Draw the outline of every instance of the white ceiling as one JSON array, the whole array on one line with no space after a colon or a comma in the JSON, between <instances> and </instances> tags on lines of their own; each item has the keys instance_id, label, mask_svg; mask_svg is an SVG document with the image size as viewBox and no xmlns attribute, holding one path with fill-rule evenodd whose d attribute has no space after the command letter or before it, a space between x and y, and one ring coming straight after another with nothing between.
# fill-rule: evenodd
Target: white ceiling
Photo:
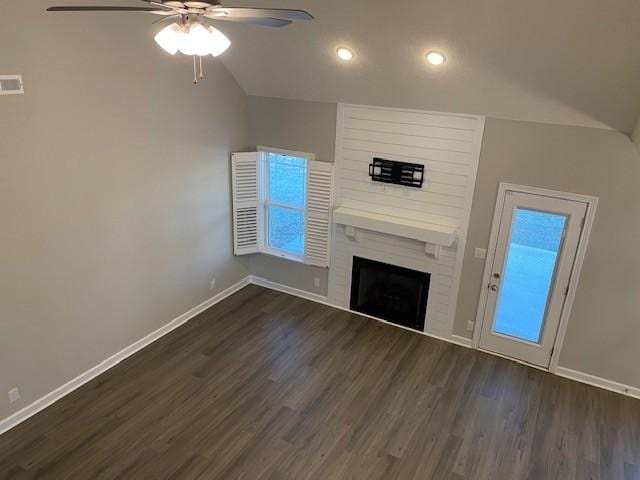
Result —
<instances>
[{"instance_id":1,"label":"white ceiling","mask_svg":"<svg viewBox=\"0 0 640 480\"><path fill-rule=\"evenodd\" d=\"M609 128L630 132L640 108L640 2L636 0L346 0L249 0L241 2L243 6L305 8L316 17L316 21L277 29L219 22L217 26L232 39L232 47L222 58L247 94L319 101L344 102L483 114L502 118ZM436 69L427 65L423 55L430 48L442 49L449 59L443 68ZM356 51L357 58L348 65L337 60L334 49L339 45L348 45Z\"/></svg>"}]
</instances>

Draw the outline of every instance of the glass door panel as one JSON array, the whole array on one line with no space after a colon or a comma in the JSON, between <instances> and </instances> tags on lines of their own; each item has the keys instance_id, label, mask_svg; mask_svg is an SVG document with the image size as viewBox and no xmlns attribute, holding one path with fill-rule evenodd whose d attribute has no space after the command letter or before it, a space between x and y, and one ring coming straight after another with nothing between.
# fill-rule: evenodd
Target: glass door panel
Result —
<instances>
[{"instance_id":1,"label":"glass door panel","mask_svg":"<svg viewBox=\"0 0 640 480\"><path fill-rule=\"evenodd\" d=\"M495 320L493 328L494 332L534 343L539 343L564 232L567 221L566 215L531 210L523 208L516 208L513 217L510 240L505 261L504 274L497 303Z\"/></svg>"}]
</instances>

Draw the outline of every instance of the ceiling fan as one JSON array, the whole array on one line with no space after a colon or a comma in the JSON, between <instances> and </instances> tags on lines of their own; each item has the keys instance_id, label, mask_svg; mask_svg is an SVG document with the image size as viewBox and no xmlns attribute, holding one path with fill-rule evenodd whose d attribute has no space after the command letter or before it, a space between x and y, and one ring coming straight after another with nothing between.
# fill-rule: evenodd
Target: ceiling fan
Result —
<instances>
[{"instance_id":1,"label":"ceiling fan","mask_svg":"<svg viewBox=\"0 0 640 480\"><path fill-rule=\"evenodd\" d=\"M153 0L139 0L151 6L145 7L121 6L51 6L46 11L61 12L141 12L153 14L162 17L154 23L176 20L175 22L161 30L155 37L156 43L172 56L179 52L183 54L193 56L194 66L194 83L197 84L199 79L205 78L202 63L202 57L207 55L218 56L228 49L231 43L224 34L209 24L209 20L246 23L270 27L284 27L295 21L314 20L313 16L306 11L295 9L238 7L225 7L216 0L201 1ZM200 69L199 75L197 69L197 61Z\"/></svg>"}]
</instances>

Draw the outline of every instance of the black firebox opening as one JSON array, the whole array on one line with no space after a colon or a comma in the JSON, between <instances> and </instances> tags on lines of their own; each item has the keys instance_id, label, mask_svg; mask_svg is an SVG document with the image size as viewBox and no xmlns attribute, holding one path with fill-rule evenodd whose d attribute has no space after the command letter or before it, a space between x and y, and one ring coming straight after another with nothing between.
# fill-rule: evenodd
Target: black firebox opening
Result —
<instances>
[{"instance_id":1,"label":"black firebox opening","mask_svg":"<svg viewBox=\"0 0 640 480\"><path fill-rule=\"evenodd\" d=\"M430 280L430 274L367 259L358 257L353 257L350 309L377 317L393 323L420 331L424 331L424 327Z\"/></svg>"}]
</instances>

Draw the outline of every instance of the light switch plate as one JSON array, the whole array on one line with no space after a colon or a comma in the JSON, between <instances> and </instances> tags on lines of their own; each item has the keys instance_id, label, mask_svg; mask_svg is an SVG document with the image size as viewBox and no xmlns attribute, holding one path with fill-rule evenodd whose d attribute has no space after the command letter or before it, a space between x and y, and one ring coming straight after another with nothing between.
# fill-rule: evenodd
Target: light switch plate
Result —
<instances>
[{"instance_id":1,"label":"light switch plate","mask_svg":"<svg viewBox=\"0 0 640 480\"><path fill-rule=\"evenodd\" d=\"M20 399L20 394L18 388L14 388L8 392L8 395L10 403L13 403Z\"/></svg>"},{"instance_id":2,"label":"light switch plate","mask_svg":"<svg viewBox=\"0 0 640 480\"><path fill-rule=\"evenodd\" d=\"M475 248L474 251L474 258L479 259L485 259L486 257L486 253L487 253L486 249L480 248Z\"/></svg>"}]
</instances>

